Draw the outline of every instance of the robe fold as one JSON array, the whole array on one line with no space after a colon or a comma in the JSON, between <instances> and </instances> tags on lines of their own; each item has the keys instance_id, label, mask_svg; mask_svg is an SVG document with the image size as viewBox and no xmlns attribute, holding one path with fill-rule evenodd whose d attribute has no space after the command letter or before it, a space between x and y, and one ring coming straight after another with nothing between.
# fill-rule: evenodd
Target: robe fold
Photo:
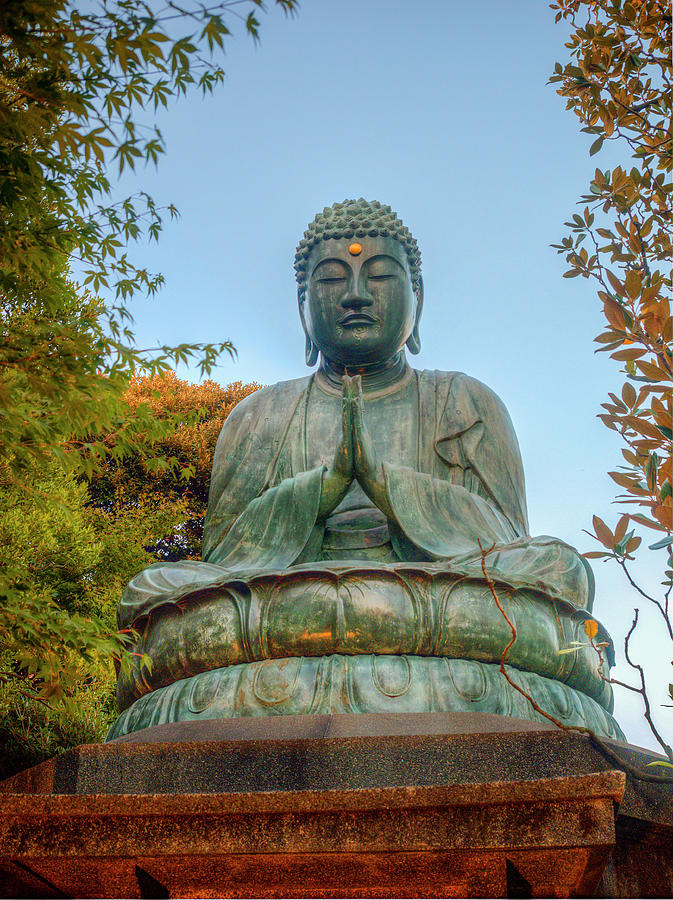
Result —
<instances>
[{"instance_id":1,"label":"robe fold","mask_svg":"<svg viewBox=\"0 0 673 900\"><path fill-rule=\"evenodd\" d=\"M482 383L461 373L410 370L398 388L365 397L365 418L384 469L387 498L397 520L388 524L392 560L444 565L447 571L479 578L484 547L488 573L497 581L515 587L529 587L577 607L591 610L594 589L590 569L573 548L551 537L531 538L528 534L524 479L519 447L509 416L500 399ZM315 375L266 387L242 401L225 421L216 449L203 540L203 562L157 563L132 579L119 605L118 622L124 628L159 605L172 603L229 580L303 564L326 565L321 552L326 523L318 520L323 472L331 463L341 427L340 396L320 385L319 376ZM356 510L369 504L358 486L344 507ZM349 563L347 551L340 563Z\"/></svg>"}]
</instances>

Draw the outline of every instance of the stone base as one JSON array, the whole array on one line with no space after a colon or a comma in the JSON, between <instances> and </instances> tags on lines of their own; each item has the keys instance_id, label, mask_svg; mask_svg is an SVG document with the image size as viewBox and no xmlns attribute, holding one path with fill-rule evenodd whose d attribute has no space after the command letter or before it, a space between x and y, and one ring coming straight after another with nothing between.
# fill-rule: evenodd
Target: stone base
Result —
<instances>
[{"instance_id":1,"label":"stone base","mask_svg":"<svg viewBox=\"0 0 673 900\"><path fill-rule=\"evenodd\" d=\"M11 897L202 897L667 896L673 892L673 791L669 786L631 782L584 737L519 720L479 714L412 714L290 717L204 721L156 727L109 744L82 746L0 784L0 895ZM656 755L614 743L633 762L646 763Z\"/></svg>"}]
</instances>

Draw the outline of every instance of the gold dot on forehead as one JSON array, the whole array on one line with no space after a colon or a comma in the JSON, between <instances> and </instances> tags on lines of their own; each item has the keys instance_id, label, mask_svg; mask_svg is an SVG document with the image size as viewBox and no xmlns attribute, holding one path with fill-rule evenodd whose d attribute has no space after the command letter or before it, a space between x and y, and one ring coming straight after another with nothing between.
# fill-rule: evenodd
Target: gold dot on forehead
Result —
<instances>
[{"instance_id":1,"label":"gold dot on forehead","mask_svg":"<svg viewBox=\"0 0 673 900\"><path fill-rule=\"evenodd\" d=\"M362 248L361 244L357 243L353 243L349 245L349 253L354 256L358 255L362 252Z\"/></svg>"}]
</instances>

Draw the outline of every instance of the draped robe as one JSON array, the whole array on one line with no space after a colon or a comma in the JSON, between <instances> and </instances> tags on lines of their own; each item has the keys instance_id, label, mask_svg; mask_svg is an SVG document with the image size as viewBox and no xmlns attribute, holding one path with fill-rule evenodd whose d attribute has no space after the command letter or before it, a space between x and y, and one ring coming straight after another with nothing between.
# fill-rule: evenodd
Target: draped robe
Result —
<instances>
[{"instance_id":1,"label":"draped robe","mask_svg":"<svg viewBox=\"0 0 673 900\"><path fill-rule=\"evenodd\" d=\"M175 603L234 577L241 581L255 573L301 567L334 567L367 557L373 566L415 561L470 577L481 576L483 547L487 572L496 582L515 587L528 587L580 609L592 610L593 582L590 568L571 546L551 537L529 537L524 479L518 442L505 406L489 388L464 373L410 370L396 386L364 396L365 420L383 467L386 495L396 521L386 522L355 482L340 507L325 521L318 520L323 474L333 458L341 426L341 398L320 373L267 387L243 400L226 419L216 449L203 539L203 562L156 563L134 578L125 591L118 612L119 626L126 627L162 604ZM376 562L376 553L347 549L354 541L345 540L342 558L332 549L344 523L364 532L364 543L382 546L383 562Z\"/></svg>"}]
</instances>

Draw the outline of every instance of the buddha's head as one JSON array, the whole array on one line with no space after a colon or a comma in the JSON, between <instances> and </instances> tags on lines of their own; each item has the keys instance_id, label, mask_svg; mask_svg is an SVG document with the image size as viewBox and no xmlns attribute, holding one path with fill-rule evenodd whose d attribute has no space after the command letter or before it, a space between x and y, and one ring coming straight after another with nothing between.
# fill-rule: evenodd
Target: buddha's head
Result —
<instances>
[{"instance_id":1,"label":"buddha's head","mask_svg":"<svg viewBox=\"0 0 673 900\"><path fill-rule=\"evenodd\" d=\"M319 350L329 361L342 366L367 365L393 359L406 344L411 353L419 353L420 343L418 329L423 297L419 249L413 236L389 206L361 199L344 201L325 209L315 217L298 246L295 261L300 315L306 336L306 360L308 365L315 364Z\"/></svg>"}]
</instances>

